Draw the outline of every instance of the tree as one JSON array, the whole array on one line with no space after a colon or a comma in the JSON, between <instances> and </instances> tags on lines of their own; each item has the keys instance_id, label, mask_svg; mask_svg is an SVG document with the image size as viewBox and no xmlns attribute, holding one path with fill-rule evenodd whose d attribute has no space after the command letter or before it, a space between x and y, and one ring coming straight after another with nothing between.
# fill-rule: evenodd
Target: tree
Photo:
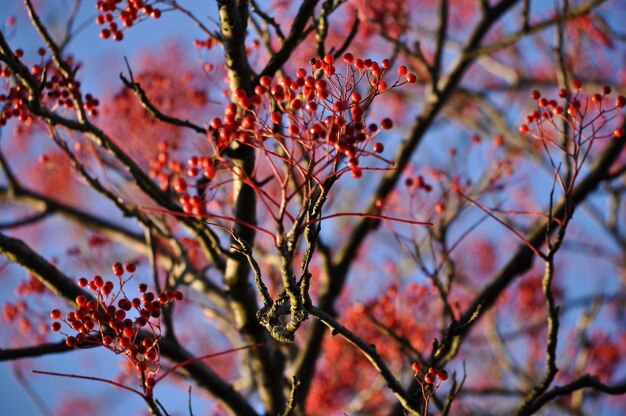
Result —
<instances>
[{"instance_id":1,"label":"tree","mask_svg":"<svg viewBox=\"0 0 626 416\"><path fill-rule=\"evenodd\" d=\"M178 411L238 414L576 414L620 412L626 391L625 355L626 162L624 124L624 37L618 26L626 17L624 1L441 0L256 2L250 1L104 0L72 4L27 0L15 3L0 32L1 115L0 264L4 325L0 360L13 363L14 373L44 413L115 412L112 402L71 394L72 386L98 381L109 395L139 395L152 415ZM117 372L73 364L60 371L47 371L44 364L64 355L125 366ZM37 384L54 375L64 400L38 399ZM188 411L170 403L170 397L188 398ZM97 56L94 45L121 48Z\"/></svg>"}]
</instances>

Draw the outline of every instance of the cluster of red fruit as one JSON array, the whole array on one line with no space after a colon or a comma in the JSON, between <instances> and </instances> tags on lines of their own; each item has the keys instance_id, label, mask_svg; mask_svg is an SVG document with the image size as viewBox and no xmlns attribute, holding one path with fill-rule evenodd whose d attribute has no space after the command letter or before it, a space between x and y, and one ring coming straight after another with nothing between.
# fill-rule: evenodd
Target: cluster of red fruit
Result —
<instances>
[{"instance_id":1,"label":"cluster of red fruit","mask_svg":"<svg viewBox=\"0 0 626 416\"><path fill-rule=\"evenodd\" d=\"M50 99L57 100L57 107L64 108L70 109L74 107L73 97L80 95L80 82L73 79L67 79L57 74L53 74L45 84L45 88L48 90L46 96ZM90 116L98 116L98 111L99 101L89 93L85 95L84 100L83 107Z\"/></svg>"},{"instance_id":2,"label":"cluster of red fruit","mask_svg":"<svg viewBox=\"0 0 626 416\"><path fill-rule=\"evenodd\" d=\"M446 370L442 369L438 369L430 367L424 376L423 379L426 384L433 385L436 389L440 384L440 383L448 379L448 374ZM421 381L417 377L418 373L421 371L422 367L419 363L415 362L412 365L412 369L414 370L416 379L421 385Z\"/></svg>"},{"instance_id":3,"label":"cluster of red fruit","mask_svg":"<svg viewBox=\"0 0 626 416\"><path fill-rule=\"evenodd\" d=\"M382 29L386 35L393 39L399 39L406 30L409 16L408 3L406 0L393 1L381 0L357 0L349 3L358 11L359 16L363 16L366 18L361 18L361 24L363 25L364 35L368 37L380 32Z\"/></svg>"},{"instance_id":4,"label":"cluster of red fruit","mask_svg":"<svg viewBox=\"0 0 626 416\"><path fill-rule=\"evenodd\" d=\"M423 190L427 192L431 192L433 188L431 187L433 186L427 183L422 175L418 175L415 179L413 178L407 178L405 181L405 185L409 188L415 187L415 188Z\"/></svg>"},{"instance_id":5,"label":"cluster of red fruit","mask_svg":"<svg viewBox=\"0 0 626 416\"><path fill-rule=\"evenodd\" d=\"M158 341L161 337L160 322L162 308L166 305L183 299L183 294L179 291L167 290L159 294L149 291L145 283L138 286L141 297L128 298L123 290L126 281L122 279L125 271L132 274L137 267L133 264L128 264L124 267L121 263L115 263L112 268L119 281L119 290L114 293L115 285L112 281L106 281L100 276L95 276L90 280L83 277L78 280L78 285L94 293L96 299L90 299L84 295L78 295L75 300L77 307L63 317L59 309L52 310L49 315L56 320L51 326L52 331L62 331L62 323L77 332L75 336L66 334L66 344L70 347L76 347L87 343L101 345L117 354L124 354L131 362L143 381L146 391L150 390L156 382L155 376L160 368L160 357ZM140 329L146 329L152 336L140 336Z\"/></svg>"},{"instance_id":6,"label":"cluster of red fruit","mask_svg":"<svg viewBox=\"0 0 626 416\"><path fill-rule=\"evenodd\" d=\"M212 49L217 43L217 42L214 38L210 37L209 37L205 40L198 39L194 39L193 44L195 47L203 49Z\"/></svg>"},{"instance_id":7,"label":"cluster of red fruit","mask_svg":"<svg viewBox=\"0 0 626 416\"><path fill-rule=\"evenodd\" d=\"M141 0L100 0L96 3L96 7L101 13L96 16L96 23L99 25L109 24L99 32L102 39L107 39L111 38L117 41L123 40L124 36L122 30L115 21L116 14L125 29L134 25L140 18L148 16L157 19L161 17L161 10L154 7L147 1ZM125 5L120 4L125 2Z\"/></svg>"},{"instance_id":8,"label":"cluster of red fruit","mask_svg":"<svg viewBox=\"0 0 626 416\"><path fill-rule=\"evenodd\" d=\"M162 189L166 190L170 184L170 180L176 175L184 174L184 166L181 162L171 159L169 150L177 150L175 149L170 149L170 144L164 141L158 143L159 153L149 162L150 176L158 180Z\"/></svg>"},{"instance_id":9,"label":"cluster of red fruit","mask_svg":"<svg viewBox=\"0 0 626 416\"><path fill-rule=\"evenodd\" d=\"M7 94L0 94L0 103L4 103L2 111L0 114L0 126L4 126L12 118L16 118L21 122L27 123L31 120L31 116L26 106L28 99L28 90L24 85L19 84L9 88Z\"/></svg>"},{"instance_id":10,"label":"cluster of red fruit","mask_svg":"<svg viewBox=\"0 0 626 416\"><path fill-rule=\"evenodd\" d=\"M541 92L537 90L533 90L530 95L533 100L537 101L538 109L532 112L525 117L525 123L519 126L520 133L525 134L533 134L529 126L532 123L539 125L545 120L553 124L555 116L568 121L567 116L569 116L572 127L583 127L583 119L585 119L589 108L589 101L595 105L595 109L597 113L591 123L600 119L604 122L606 115L626 106L626 97L621 95L616 97L612 107L606 107L607 104L606 99L611 95L611 86L603 86L601 93L592 94L590 98L582 99L580 96L583 85L581 81L577 80L572 82L572 87L576 92L574 95L565 88L560 89L558 94L561 99L567 100L565 107L558 104L557 99L549 99L542 96ZM612 130L612 135L617 138L623 137L625 133L623 128L619 127ZM542 138L541 131L535 137Z\"/></svg>"},{"instance_id":11,"label":"cluster of red fruit","mask_svg":"<svg viewBox=\"0 0 626 416\"><path fill-rule=\"evenodd\" d=\"M53 67L49 63L44 65L33 65L31 69L32 75L39 76L45 71L47 77L42 87L42 101L51 100L53 107L69 109L74 108L74 101L80 97L81 82L72 77L64 77ZM0 115L0 126L4 126L12 118L16 118L21 122L28 124L32 118L27 106L29 98L29 91L25 85L19 83L8 88L7 94L0 94L0 103L4 103L4 107ZM83 109L91 116L98 116L99 101L90 94L85 94L83 102ZM12 75L9 67L0 68L0 76L7 79ZM15 49L16 58L22 59L24 55L23 49ZM37 53L40 57L44 57L46 53L45 48L38 48ZM68 64L72 65L72 58L67 58Z\"/></svg>"},{"instance_id":12,"label":"cluster of red fruit","mask_svg":"<svg viewBox=\"0 0 626 416\"><path fill-rule=\"evenodd\" d=\"M353 176L359 178L362 173L359 163L359 155L384 152L383 143L374 143L370 152L365 148L380 127L375 123L367 124L364 119L365 111L375 97L386 91L404 84L416 82L416 77L404 66L398 67L398 76L393 84L389 85L382 77L392 64L386 58L379 63L368 59L355 59L352 54L347 53L342 57L347 69L344 74L337 74L334 57L328 54L322 59L312 59L310 72L300 67L295 78L285 77L275 84L270 76L261 76L251 96L241 89L234 92L234 101L226 106L223 118L214 118L210 123L211 130L217 132L217 149L225 148L234 141L262 149L266 140L272 138L282 142L288 139L298 142L308 153L323 147L328 155L334 152L334 158L345 159ZM384 118L379 125L384 129L391 129L393 125L392 119ZM266 113L262 113L261 108L265 102ZM287 125L282 125L285 117ZM361 83L367 83L364 89Z\"/></svg>"},{"instance_id":13,"label":"cluster of red fruit","mask_svg":"<svg viewBox=\"0 0 626 416\"><path fill-rule=\"evenodd\" d=\"M189 186L185 175L192 178L198 177L200 175L207 179L213 179L216 173L215 161L211 158L194 156L189 157L187 161L187 169L182 162L171 159L169 151L170 145L165 142L160 142L158 146L159 152L155 158L150 161L150 175L158 180L162 189L166 190L170 187L181 194L179 200L184 212L199 215L204 212L203 205L201 199L198 195L190 196L187 192Z\"/></svg>"}]
</instances>

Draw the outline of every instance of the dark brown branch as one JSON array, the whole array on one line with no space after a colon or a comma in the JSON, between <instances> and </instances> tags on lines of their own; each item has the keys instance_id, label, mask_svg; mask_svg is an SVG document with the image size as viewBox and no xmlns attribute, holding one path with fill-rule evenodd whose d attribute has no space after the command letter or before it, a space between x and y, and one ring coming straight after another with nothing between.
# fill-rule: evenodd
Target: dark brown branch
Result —
<instances>
[{"instance_id":1,"label":"dark brown branch","mask_svg":"<svg viewBox=\"0 0 626 416\"><path fill-rule=\"evenodd\" d=\"M43 344L35 346L12 349L0 349L0 362L16 360L26 358L32 358L52 354L67 352L72 350L74 350L66 345L65 340L60 342Z\"/></svg>"},{"instance_id":2,"label":"dark brown branch","mask_svg":"<svg viewBox=\"0 0 626 416\"><path fill-rule=\"evenodd\" d=\"M273 17L270 16L259 7L256 1L252 0L250 2L252 12L258 15L266 24L274 29L278 38L284 41L285 37L282 31L280 26Z\"/></svg>"},{"instance_id":3,"label":"dark brown branch","mask_svg":"<svg viewBox=\"0 0 626 416\"><path fill-rule=\"evenodd\" d=\"M574 381L563 386L556 386L540 396L527 408L517 413L517 416L526 416L534 414L542 408L546 404L557 397L569 395L578 390L585 388L590 388L599 392L611 395L620 395L626 393L626 380L617 383L612 385L601 383L598 378L588 374L585 374Z\"/></svg>"},{"instance_id":4,"label":"dark brown branch","mask_svg":"<svg viewBox=\"0 0 626 416\"><path fill-rule=\"evenodd\" d=\"M393 375L377 352L375 346L368 344L334 319L320 308L313 306L309 306L308 309L310 314L316 318L335 333L340 335L361 352L369 360L372 365L386 381L388 387L400 402L405 409L413 414L420 415L419 404L403 388L399 382Z\"/></svg>"},{"instance_id":5,"label":"dark brown branch","mask_svg":"<svg viewBox=\"0 0 626 416\"><path fill-rule=\"evenodd\" d=\"M259 75L266 75L273 76L286 63L297 46L303 39L303 29L306 25L306 23L311 16L319 0L304 0L300 6L294 19L289 33L279 50L273 55L268 63Z\"/></svg>"},{"instance_id":6,"label":"dark brown branch","mask_svg":"<svg viewBox=\"0 0 626 416\"><path fill-rule=\"evenodd\" d=\"M221 401L236 415L256 416L258 414L243 396L238 393L231 385L227 383L202 362L196 361L186 365L178 370L188 375L201 387L213 394L215 398ZM183 363L194 359L194 356L177 343L162 339L159 343L160 351L163 356L176 363Z\"/></svg>"},{"instance_id":7,"label":"dark brown branch","mask_svg":"<svg viewBox=\"0 0 626 416\"><path fill-rule=\"evenodd\" d=\"M213 394L216 398L224 403L234 414L256 416L257 414L244 397L234 390L232 386L228 384L201 362L193 362L183 366L179 371L186 373L201 387ZM48 343L36 346L5 350L0 349L0 362L28 358L32 358L50 354L62 353L97 347L100 345L90 343L82 344L78 349L68 347L64 341L54 343ZM194 357L177 343L161 339L159 345L162 356L176 363L183 363L194 359ZM140 334L139 339L153 336L148 332Z\"/></svg>"},{"instance_id":8,"label":"dark brown branch","mask_svg":"<svg viewBox=\"0 0 626 416\"><path fill-rule=\"evenodd\" d=\"M20 265L31 273L42 283L58 296L67 300L72 303L75 303L75 298L79 295L83 295L90 299L94 299L91 295L81 289L67 276L33 250L21 240L10 237L4 234L0 233L0 254L4 255L9 261Z\"/></svg>"},{"instance_id":9,"label":"dark brown branch","mask_svg":"<svg viewBox=\"0 0 626 416\"><path fill-rule=\"evenodd\" d=\"M5 229L17 228L23 226L30 225L43 220L50 216L52 213L46 209L45 211L37 213L15 220L3 222L0 222L0 230Z\"/></svg>"},{"instance_id":10,"label":"dark brown branch","mask_svg":"<svg viewBox=\"0 0 626 416\"><path fill-rule=\"evenodd\" d=\"M481 47L472 52L473 55L488 55L500 50L511 46L515 44L521 39L526 36L540 32L553 26L563 21L576 17L584 15L606 2L606 0L594 0L587 3L571 8L568 12L532 25L522 29L510 35L505 36L501 38L496 42Z\"/></svg>"},{"instance_id":11,"label":"dark brown branch","mask_svg":"<svg viewBox=\"0 0 626 416\"><path fill-rule=\"evenodd\" d=\"M84 134L98 146L105 150L121 163L131 175L141 190L151 197L154 201L167 210L173 213L181 212L180 208L167 193L163 192L141 168L106 134L79 113L79 121L63 117L42 106L39 100L39 83L30 73L27 67L18 60L6 42L4 36L0 31L0 51L3 55L2 59L11 70L13 74L25 84L29 91L30 97L26 104L30 112L53 127L59 125L76 132ZM198 239L202 248L213 261L219 270L223 271L225 267L225 262L223 257L224 251L220 246L218 237L200 220L184 216L180 220Z\"/></svg>"},{"instance_id":12,"label":"dark brown branch","mask_svg":"<svg viewBox=\"0 0 626 416\"><path fill-rule=\"evenodd\" d=\"M440 76L443 56L444 51L447 38L447 33L449 14L448 0L441 0L439 14L439 20L440 18L439 27L437 33L437 37L435 54L432 66L431 77L433 88L437 89L437 84Z\"/></svg>"},{"instance_id":13,"label":"dark brown branch","mask_svg":"<svg viewBox=\"0 0 626 416\"><path fill-rule=\"evenodd\" d=\"M394 189L411 157L418 147L422 139L447 101L459 84L466 71L475 60L471 53L479 47L484 37L492 26L498 21L501 16L515 4L517 0L505 0L487 11L474 30L464 50L453 65L449 74L439 82L440 86L435 93L430 94L408 138L403 143L394 158L395 164L395 169L388 171L383 178L374 194L366 211L369 214L377 212L376 200L384 201ZM319 301L319 308L331 314L335 300L340 294L354 259L367 236L372 231L370 218L363 218L354 226L350 235L344 244L338 250L331 268L332 279L321 282L321 295ZM324 336L324 328L318 321L312 325L307 341L307 345L298 361L298 375L302 382L302 391L307 391L314 373L314 369L317 358L321 350L320 346Z\"/></svg>"},{"instance_id":14,"label":"dark brown branch","mask_svg":"<svg viewBox=\"0 0 626 416\"><path fill-rule=\"evenodd\" d=\"M149 99L140 84L132 80L132 72L130 81L121 73L119 77L127 88L133 90L142 107L156 119L163 122L176 126L188 128L205 136L208 130L187 120L183 120L164 114L157 108L154 105Z\"/></svg>"},{"instance_id":15,"label":"dark brown branch","mask_svg":"<svg viewBox=\"0 0 626 416\"><path fill-rule=\"evenodd\" d=\"M509 262L505 265L489 284L479 293L472 304L465 312L459 322L453 325L437 350L434 355L437 365L443 365L455 355L462 339L466 337L471 329L485 311L492 307L495 301L506 287L518 276L529 270L534 256L532 250L525 244L520 246ZM568 201L561 200L554 208L553 217L562 218L567 205L571 211L596 190L601 182L607 179L607 173L626 145L626 139L612 140L592 166L590 171L587 175L573 190ZM541 219L534 225L526 236L526 241L535 247L539 248L545 242L547 226L547 220Z\"/></svg>"},{"instance_id":16,"label":"dark brown branch","mask_svg":"<svg viewBox=\"0 0 626 416\"><path fill-rule=\"evenodd\" d=\"M282 361L268 334L258 321L256 315L258 308L255 289L249 282L250 266L245 256L232 249L226 263L224 282L228 288L230 296L230 307L240 330L247 344L260 344L261 346L250 351L250 370L255 381L258 392L268 414L280 414L286 403L282 380L276 380L276 374L282 374ZM248 14L248 1L236 1L218 0L218 10L220 21L220 30L224 51L225 62L232 92L240 88L250 94L252 87L251 83L253 74L248 61L245 48ZM243 178L253 178L255 166L255 154L253 148L241 145L235 148L234 167L234 203L233 207L236 224L234 228L234 234L239 241L232 240L239 244L243 243L252 251L254 245L255 229L244 224L257 225L256 212L257 200L255 191Z\"/></svg>"}]
</instances>

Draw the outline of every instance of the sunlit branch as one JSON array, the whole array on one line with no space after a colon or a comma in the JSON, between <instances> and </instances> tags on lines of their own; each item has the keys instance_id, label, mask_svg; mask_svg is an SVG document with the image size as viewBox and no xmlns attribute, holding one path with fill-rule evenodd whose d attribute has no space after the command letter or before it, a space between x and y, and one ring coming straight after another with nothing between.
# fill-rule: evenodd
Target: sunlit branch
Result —
<instances>
[{"instance_id":1,"label":"sunlit branch","mask_svg":"<svg viewBox=\"0 0 626 416\"><path fill-rule=\"evenodd\" d=\"M387 172L380 182L371 199L365 213L373 213L377 211L376 201L384 201L395 188L404 170L426 133L445 104L452 95L467 70L475 60L471 55L473 51L480 47L482 40L491 28L515 4L517 0L505 0L487 10L472 32L466 45L453 64L448 74L440 79L436 94L432 93L427 97L423 108L407 138L399 148L394 158L395 164L395 169ZM357 252L365 240L367 235L372 231L370 225L371 219L365 218L354 226L349 238L337 251L334 260L332 279L324 283L318 306L324 310L331 310L335 300L340 293ZM307 390L314 372L313 368L320 350L319 346L324 338L323 327L317 323L312 326L305 354L298 369L298 374L302 374L301 378L303 389Z\"/></svg>"},{"instance_id":2,"label":"sunlit branch","mask_svg":"<svg viewBox=\"0 0 626 416\"><path fill-rule=\"evenodd\" d=\"M534 414L546 404L557 397L568 395L580 389L588 388L610 395L620 395L626 393L626 381L621 381L614 384L603 384L598 378L589 374L585 374L577 379L563 386L556 386L544 393L526 408L518 412L516 416L526 416Z\"/></svg>"},{"instance_id":3,"label":"sunlit branch","mask_svg":"<svg viewBox=\"0 0 626 416\"><path fill-rule=\"evenodd\" d=\"M92 296L78 287L73 281L62 272L19 239L12 238L4 234L0 233L0 254L4 255L9 261L19 264L35 276L56 295L67 300L72 303L75 303L75 298L79 295L83 295L92 300Z\"/></svg>"},{"instance_id":4,"label":"sunlit branch","mask_svg":"<svg viewBox=\"0 0 626 416\"><path fill-rule=\"evenodd\" d=\"M489 55L497 51L511 46L515 44L522 38L542 31L558 24L563 21L587 14L600 5L606 2L606 0L594 0L584 4L570 8L568 12L529 26L511 34L503 37L498 41L488 45L482 46L470 53L475 56L482 55Z\"/></svg>"},{"instance_id":5,"label":"sunlit branch","mask_svg":"<svg viewBox=\"0 0 626 416\"><path fill-rule=\"evenodd\" d=\"M412 414L419 415L420 411L418 405L415 401L404 389L399 382L390 371L382 359L376 351L375 346L368 344L362 340L352 332L338 322L325 312L319 308L314 306L308 306L308 311L333 332L340 335L361 352L372 364L385 380L388 386L401 403L404 408Z\"/></svg>"},{"instance_id":6,"label":"sunlit branch","mask_svg":"<svg viewBox=\"0 0 626 416\"><path fill-rule=\"evenodd\" d=\"M517 277L531 268L534 252L525 244L516 251L512 258L483 289L465 312L459 322L453 324L441 344L438 350L434 352L434 357L438 363L444 363L450 360L457 353L460 341L467 336L471 329L485 311L491 307L504 289ZM566 200L559 201L555 206L552 212L553 217L563 217L568 206L571 211L591 193L596 190L599 184L607 178L607 173L619 155L626 144L626 139L612 140L592 166L589 172L577 185ZM540 219L525 236L525 241L529 242L533 247L538 247L545 241L547 225L546 220Z\"/></svg>"},{"instance_id":7,"label":"sunlit branch","mask_svg":"<svg viewBox=\"0 0 626 416\"><path fill-rule=\"evenodd\" d=\"M128 89L133 90L142 107L156 119L163 122L176 126L188 128L203 135L207 133L206 129L189 121L170 116L164 114L152 103L139 83L135 82L130 67L128 68L130 75L130 81L121 73L119 77Z\"/></svg>"}]
</instances>

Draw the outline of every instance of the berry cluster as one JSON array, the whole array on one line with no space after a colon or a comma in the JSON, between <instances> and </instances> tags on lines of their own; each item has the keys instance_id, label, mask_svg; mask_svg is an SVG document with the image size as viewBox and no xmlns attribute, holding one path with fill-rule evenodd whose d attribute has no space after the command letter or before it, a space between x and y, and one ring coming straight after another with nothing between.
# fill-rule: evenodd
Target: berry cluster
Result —
<instances>
[{"instance_id":1,"label":"berry cluster","mask_svg":"<svg viewBox=\"0 0 626 416\"><path fill-rule=\"evenodd\" d=\"M433 387L437 389L442 382L448 379L448 374L446 370L442 369L438 369L430 367L423 377L424 383L435 386ZM412 368L415 373L415 377L417 381L421 384L421 382L418 377L418 373L420 372L422 368L421 364L415 362L412 364Z\"/></svg>"},{"instance_id":2,"label":"berry cluster","mask_svg":"<svg viewBox=\"0 0 626 416\"><path fill-rule=\"evenodd\" d=\"M417 177L413 178L410 177L405 180L405 184L408 188L412 188L414 187L418 189L423 190L426 192L431 192L433 188L431 187L433 186L427 183L422 175L418 175Z\"/></svg>"},{"instance_id":3,"label":"berry cluster","mask_svg":"<svg viewBox=\"0 0 626 416\"><path fill-rule=\"evenodd\" d=\"M206 40L196 39L194 39L193 44L196 48L209 50L213 48L217 43L217 42L214 38L210 37L209 36Z\"/></svg>"},{"instance_id":4,"label":"berry cluster","mask_svg":"<svg viewBox=\"0 0 626 416\"><path fill-rule=\"evenodd\" d=\"M626 97L620 95L615 98L613 105L608 104L611 91L611 86L604 86L600 92L593 94L589 97L583 96L581 90L583 86L581 81L576 80L572 82L572 92L564 88L559 90L558 95L560 99L565 101L561 106L556 99L544 98L539 90L533 90L530 95L537 103L538 109L525 116L525 123L519 126L520 133L527 134L541 140L546 140L559 147L559 143L551 138L544 128L544 122L556 127L555 120L559 119L564 121L581 139L577 141L578 146L592 139L613 137L620 138L625 135L624 129L620 127L616 128L609 134L604 136L598 132L616 111L626 106ZM577 133L593 126L593 134L589 137ZM536 130L530 130L533 122L536 126ZM589 119L589 112L593 113Z\"/></svg>"},{"instance_id":5,"label":"berry cluster","mask_svg":"<svg viewBox=\"0 0 626 416\"><path fill-rule=\"evenodd\" d=\"M17 118L20 122L27 123L31 121L31 116L26 106L28 98L28 89L24 86L20 84L15 86L9 87L7 94L0 94L0 103L4 103L2 111L0 114L0 126L4 126L12 118ZM3 74L8 71L8 67L3 72Z\"/></svg>"},{"instance_id":6,"label":"berry cluster","mask_svg":"<svg viewBox=\"0 0 626 416\"><path fill-rule=\"evenodd\" d=\"M78 280L79 286L90 290L96 299L90 299L84 295L77 296L75 300L77 307L63 317L59 309L52 310L49 315L56 320L51 326L52 331L62 331L63 324L78 333L71 335L62 332L66 337L66 343L70 348L89 343L103 346L117 354L125 354L141 378L146 394L152 389L156 382L156 375L160 369L160 355L158 342L161 337L160 317L163 306L183 299L183 294L179 291L167 290L159 294L149 291L145 284L139 284L138 289L142 297L129 298L124 291L124 285L129 281L122 278L125 272L133 274L137 266L128 263L125 268L121 263L115 263L112 268L119 281L119 288L115 292L115 284L111 281L106 281L100 276L95 276L90 280L83 277ZM141 328L151 332L152 336L139 338Z\"/></svg>"},{"instance_id":7,"label":"berry cluster","mask_svg":"<svg viewBox=\"0 0 626 416\"><path fill-rule=\"evenodd\" d=\"M423 383L418 375L422 369L421 364L414 362L411 367L415 373L414 378L420 384L424 401L424 415L428 415L428 407L429 401L433 394L438 389L442 382L448 379L448 374L446 370L442 369L438 369L431 367L425 373L423 377ZM430 385L430 389L426 387Z\"/></svg>"},{"instance_id":8,"label":"berry cluster","mask_svg":"<svg viewBox=\"0 0 626 416\"><path fill-rule=\"evenodd\" d=\"M187 192L189 185L185 175L191 178L200 177L208 180L213 179L216 173L213 159L206 157L190 156L187 161L187 170L183 163L170 157L169 149L170 145L165 142L159 142L159 152L155 158L150 161L150 175L158 180L162 189L166 190L170 188L181 194L179 200L184 212L199 216L205 212L201 197L197 195L190 196Z\"/></svg>"},{"instance_id":9,"label":"berry cluster","mask_svg":"<svg viewBox=\"0 0 626 416\"><path fill-rule=\"evenodd\" d=\"M158 143L159 153L149 162L150 176L158 180L162 189L166 190L170 184L170 180L176 175L184 174L184 165L180 162L173 160L170 156L170 150L177 150L175 148L171 149L171 145L164 141Z\"/></svg>"},{"instance_id":10,"label":"berry cluster","mask_svg":"<svg viewBox=\"0 0 626 416\"><path fill-rule=\"evenodd\" d=\"M42 77L41 100L50 104L53 108L68 109L74 109L74 103L81 95L80 89L81 83L73 77L64 77L59 70L48 62L43 62L32 66L30 71L32 75ZM4 87L8 89L6 94L0 94L0 103L4 103L0 118L0 126L4 126L12 118L17 118L21 123L29 124L33 118L26 105L29 99L29 91L26 85L19 83L11 86L7 83ZM84 97L83 107L89 116L98 116L99 100L88 93ZM0 66L0 76L5 79L11 76L11 68ZM15 49L15 57L22 59L24 55L23 49ZM45 48L38 48L37 53L40 57L44 57L46 53ZM73 66L73 61L70 56L67 60L68 65Z\"/></svg>"},{"instance_id":11,"label":"berry cluster","mask_svg":"<svg viewBox=\"0 0 626 416\"><path fill-rule=\"evenodd\" d=\"M223 149L236 141L268 152L263 142L272 138L282 143L297 142L312 156L319 149L323 149L329 166L337 161L346 160L348 169L356 179L362 175L362 170L359 166L359 157L364 154L380 153L384 151L383 143L375 143L369 151L365 147L379 130L379 126L374 123L366 124L364 117L365 111L375 97L386 91L404 84L416 82L416 75L408 73L406 66L399 66L396 81L391 86L382 78L390 66L390 60L384 59L380 63L367 59L355 59L352 54L347 53L342 57L347 69L344 74L337 73L334 57L328 54L322 59L312 59L310 70L299 68L295 78L285 77L276 83L268 76L261 77L251 97L243 89L235 90L234 101L226 106L223 118L215 118L210 123L211 129L217 133L217 149ZM393 125L392 119L384 118L379 125L383 129L391 129Z\"/></svg>"},{"instance_id":12,"label":"berry cluster","mask_svg":"<svg viewBox=\"0 0 626 416\"><path fill-rule=\"evenodd\" d=\"M405 33L408 24L409 10L408 3L404 0L397 1L375 0L356 0L351 4L357 11L359 15L366 17L362 20L364 27L364 36L369 37L382 31L393 39L398 39Z\"/></svg>"},{"instance_id":13,"label":"berry cluster","mask_svg":"<svg viewBox=\"0 0 626 416\"><path fill-rule=\"evenodd\" d=\"M149 1L141 0L100 0L96 3L96 7L100 12L96 17L96 23L99 25L108 25L99 32L102 39L112 39L120 42L124 38L123 29L119 28L118 24L114 21L116 17L121 21L123 28L129 28L139 21L143 18L151 17L157 19L161 17L161 10L151 5Z\"/></svg>"},{"instance_id":14,"label":"berry cluster","mask_svg":"<svg viewBox=\"0 0 626 416\"><path fill-rule=\"evenodd\" d=\"M45 84L46 96L50 99L57 100L57 106L61 108L72 109L74 105L72 98L80 95L80 82L73 79L67 79L57 74L53 74ZM99 101L89 93L85 95L84 100L83 107L90 116L98 116L98 111Z\"/></svg>"}]
</instances>

